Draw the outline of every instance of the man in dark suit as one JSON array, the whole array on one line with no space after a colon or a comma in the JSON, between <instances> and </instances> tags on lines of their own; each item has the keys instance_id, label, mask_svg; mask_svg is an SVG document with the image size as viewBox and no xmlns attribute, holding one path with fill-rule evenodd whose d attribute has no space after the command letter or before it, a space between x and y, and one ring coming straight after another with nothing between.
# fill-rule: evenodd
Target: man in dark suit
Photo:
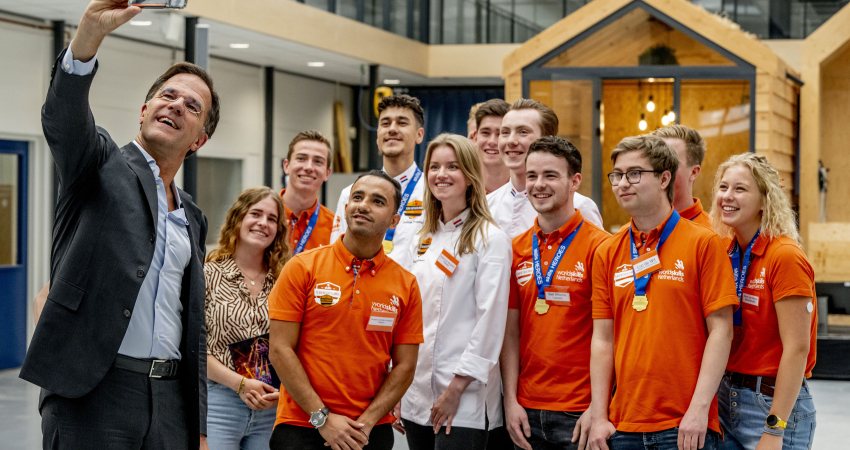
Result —
<instances>
[{"instance_id":1,"label":"man in dark suit","mask_svg":"<svg viewBox=\"0 0 850 450\"><path fill-rule=\"evenodd\" d=\"M173 65L151 87L139 116L140 130L134 141L120 149L104 130L96 127L87 98L96 68L95 55L105 36L140 12L138 7L127 7L127 0L93 0L87 7L69 49L59 57L43 109L43 129L55 163L60 183L51 259L51 288L19 376L43 388L40 405L44 449L116 448L123 449L197 449L205 431L206 389L203 262L207 220L188 195L176 188L173 178L187 155L201 148L214 132L218 119L218 99L209 76L199 67L185 63Z\"/></svg>"}]
</instances>

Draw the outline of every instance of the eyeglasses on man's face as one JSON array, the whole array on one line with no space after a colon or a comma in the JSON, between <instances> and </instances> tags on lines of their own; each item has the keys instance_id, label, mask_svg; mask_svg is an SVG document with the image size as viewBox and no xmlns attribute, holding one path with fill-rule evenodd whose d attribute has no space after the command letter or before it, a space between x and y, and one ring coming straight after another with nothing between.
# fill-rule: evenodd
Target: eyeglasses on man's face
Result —
<instances>
[{"instance_id":1,"label":"eyeglasses on man's face","mask_svg":"<svg viewBox=\"0 0 850 450\"><path fill-rule=\"evenodd\" d=\"M608 173L607 177L612 186L617 186L625 175L627 182L633 184L638 184L641 180L642 173L661 173L661 171L653 170L636 169L632 169L625 172L615 171Z\"/></svg>"}]
</instances>

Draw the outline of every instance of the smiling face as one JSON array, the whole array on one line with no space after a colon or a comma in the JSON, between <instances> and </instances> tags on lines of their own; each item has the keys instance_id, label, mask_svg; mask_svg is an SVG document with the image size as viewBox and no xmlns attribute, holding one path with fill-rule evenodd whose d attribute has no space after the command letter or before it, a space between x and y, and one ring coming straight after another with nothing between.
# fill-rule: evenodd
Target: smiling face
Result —
<instances>
[{"instance_id":1,"label":"smiling face","mask_svg":"<svg viewBox=\"0 0 850 450\"><path fill-rule=\"evenodd\" d=\"M532 109L509 110L502 120L498 145L503 162L512 172L524 170L526 154L531 144L542 135L540 124L540 113Z\"/></svg>"},{"instance_id":2,"label":"smiling face","mask_svg":"<svg viewBox=\"0 0 850 450\"><path fill-rule=\"evenodd\" d=\"M381 112L378 123L377 138L377 147L384 158L391 158L408 157L412 156L416 145L420 143L424 136L424 130L417 122L414 113L409 108L389 107Z\"/></svg>"},{"instance_id":3,"label":"smiling face","mask_svg":"<svg viewBox=\"0 0 850 450\"><path fill-rule=\"evenodd\" d=\"M277 233L278 219L278 204L270 197L267 197L251 206L242 220L237 241L237 246L249 246L259 250L264 250L272 244Z\"/></svg>"},{"instance_id":4,"label":"smiling face","mask_svg":"<svg viewBox=\"0 0 850 450\"><path fill-rule=\"evenodd\" d=\"M504 165L499 149L499 140L502 117L496 116L486 116L481 119L480 125L474 133L474 141L481 157L481 161L485 167L500 167Z\"/></svg>"},{"instance_id":5,"label":"smiling face","mask_svg":"<svg viewBox=\"0 0 850 450\"><path fill-rule=\"evenodd\" d=\"M567 160L551 153L540 151L536 151L528 155L526 163L526 189L530 203L539 214L543 215L562 210L569 210L573 208L573 195L580 185L581 179L581 173L569 175Z\"/></svg>"},{"instance_id":6,"label":"smiling face","mask_svg":"<svg viewBox=\"0 0 850 450\"><path fill-rule=\"evenodd\" d=\"M628 176L623 176L618 184L612 186L613 193L621 207L633 216L650 211L656 210L660 204L668 202L666 189L671 181L671 175L668 170L660 174L650 172L653 168L648 159L641 151L629 151L620 154L614 164L613 171L625 174L631 170L637 170L648 171L641 174L639 182L634 184L628 182Z\"/></svg>"},{"instance_id":7,"label":"smiling face","mask_svg":"<svg viewBox=\"0 0 850 450\"><path fill-rule=\"evenodd\" d=\"M466 202L466 192L470 182L463 173L456 154L453 148L448 145L439 145L432 150L426 172L428 187L431 192L436 199L442 202Z\"/></svg>"},{"instance_id":8,"label":"smiling face","mask_svg":"<svg viewBox=\"0 0 850 450\"><path fill-rule=\"evenodd\" d=\"M289 178L289 186L298 191L308 192L312 194L317 193L323 182L327 181L330 174L329 159L330 149L322 142L310 140L303 140L296 143L289 158L284 161L284 171Z\"/></svg>"},{"instance_id":9,"label":"smiling face","mask_svg":"<svg viewBox=\"0 0 850 450\"><path fill-rule=\"evenodd\" d=\"M167 149L177 152L174 156L182 159L187 153L196 151L207 141L208 137L204 129L204 125L212 100L209 89L202 79L194 75L182 73L169 78L154 96L142 106L139 119L140 125L139 141L147 151L154 153L159 149Z\"/></svg>"},{"instance_id":10,"label":"smiling face","mask_svg":"<svg viewBox=\"0 0 850 450\"><path fill-rule=\"evenodd\" d=\"M763 205L763 199L755 180L748 167L741 165L735 165L726 169L722 175L715 193L715 207L719 209L722 223L738 231L746 233L753 233L760 227Z\"/></svg>"},{"instance_id":11,"label":"smiling face","mask_svg":"<svg viewBox=\"0 0 850 450\"><path fill-rule=\"evenodd\" d=\"M387 229L395 226L398 222L397 205L394 204L394 188L390 182L375 176L364 176L357 180L352 186L349 200L345 207L345 214L349 233L360 238L371 239L369 238L383 237Z\"/></svg>"}]
</instances>

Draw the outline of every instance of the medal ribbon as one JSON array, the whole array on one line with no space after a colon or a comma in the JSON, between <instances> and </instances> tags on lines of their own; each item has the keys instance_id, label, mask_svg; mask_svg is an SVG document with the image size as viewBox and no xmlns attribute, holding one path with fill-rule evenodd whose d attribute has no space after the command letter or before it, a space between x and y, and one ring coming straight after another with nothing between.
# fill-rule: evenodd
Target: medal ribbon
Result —
<instances>
[{"instance_id":1,"label":"medal ribbon","mask_svg":"<svg viewBox=\"0 0 850 450\"><path fill-rule=\"evenodd\" d=\"M751 258L751 253L755 243L760 234L760 230L758 230L748 245L743 255L743 260L741 257L741 249L736 240L732 250L729 254L731 264L735 274L736 293L739 300L739 308L734 312L733 319L733 326L740 326L742 323L742 309L740 305L742 300L742 292L745 285L749 269Z\"/></svg>"},{"instance_id":2,"label":"medal ribbon","mask_svg":"<svg viewBox=\"0 0 850 450\"><path fill-rule=\"evenodd\" d=\"M422 176L422 172L417 166L411 179L407 185L403 193L399 207L397 212L399 215L403 215L406 209L409 200L416 185ZM396 230L395 228L391 228L386 231L384 239L386 241L392 241Z\"/></svg>"},{"instance_id":3,"label":"medal ribbon","mask_svg":"<svg viewBox=\"0 0 850 450\"><path fill-rule=\"evenodd\" d=\"M580 229L583 223L583 221L578 224L575 230L563 239L560 244L548 267L545 280L542 273L541 258L537 234L533 234L532 239L532 247L533 269L538 291L538 299L545 299L545 288L551 285L552 280L559 264L571 243Z\"/></svg>"},{"instance_id":4,"label":"medal ribbon","mask_svg":"<svg viewBox=\"0 0 850 450\"><path fill-rule=\"evenodd\" d=\"M656 253L660 256L660 251L662 246L672 232L678 222L679 222L680 216L676 210L674 209L670 218L667 222L663 229L656 248ZM639 278L634 276L635 296L642 296L646 295L646 290L648 286L652 273L649 273ZM635 260L640 256L634 242L633 234L631 230L629 230L629 234L631 247L631 256L633 262Z\"/></svg>"},{"instance_id":5,"label":"medal ribbon","mask_svg":"<svg viewBox=\"0 0 850 450\"><path fill-rule=\"evenodd\" d=\"M297 245L293 253L293 255L297 254L303 251L316 225L319 213L320 207L317 203L315 210L311 216L309 220L308 224Z\"/></svg>"}]
</instances>

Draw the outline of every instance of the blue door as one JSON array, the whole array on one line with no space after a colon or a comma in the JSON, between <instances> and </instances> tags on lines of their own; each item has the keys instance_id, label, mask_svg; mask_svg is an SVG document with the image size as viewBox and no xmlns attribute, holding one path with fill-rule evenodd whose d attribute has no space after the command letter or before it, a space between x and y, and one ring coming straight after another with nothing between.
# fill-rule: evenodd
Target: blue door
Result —
<instances>
[{"instance_id":1,"label":"blue door","mask_svg":"<svg viewBox=\"0 0 850 450\"><path fill-rule=\"evenodd\" d=\"M28 143L24 142L0 140L0 369L16 367L20 366L25 354L27 325L27 172Z\"/></svg>"}]
</instances>

